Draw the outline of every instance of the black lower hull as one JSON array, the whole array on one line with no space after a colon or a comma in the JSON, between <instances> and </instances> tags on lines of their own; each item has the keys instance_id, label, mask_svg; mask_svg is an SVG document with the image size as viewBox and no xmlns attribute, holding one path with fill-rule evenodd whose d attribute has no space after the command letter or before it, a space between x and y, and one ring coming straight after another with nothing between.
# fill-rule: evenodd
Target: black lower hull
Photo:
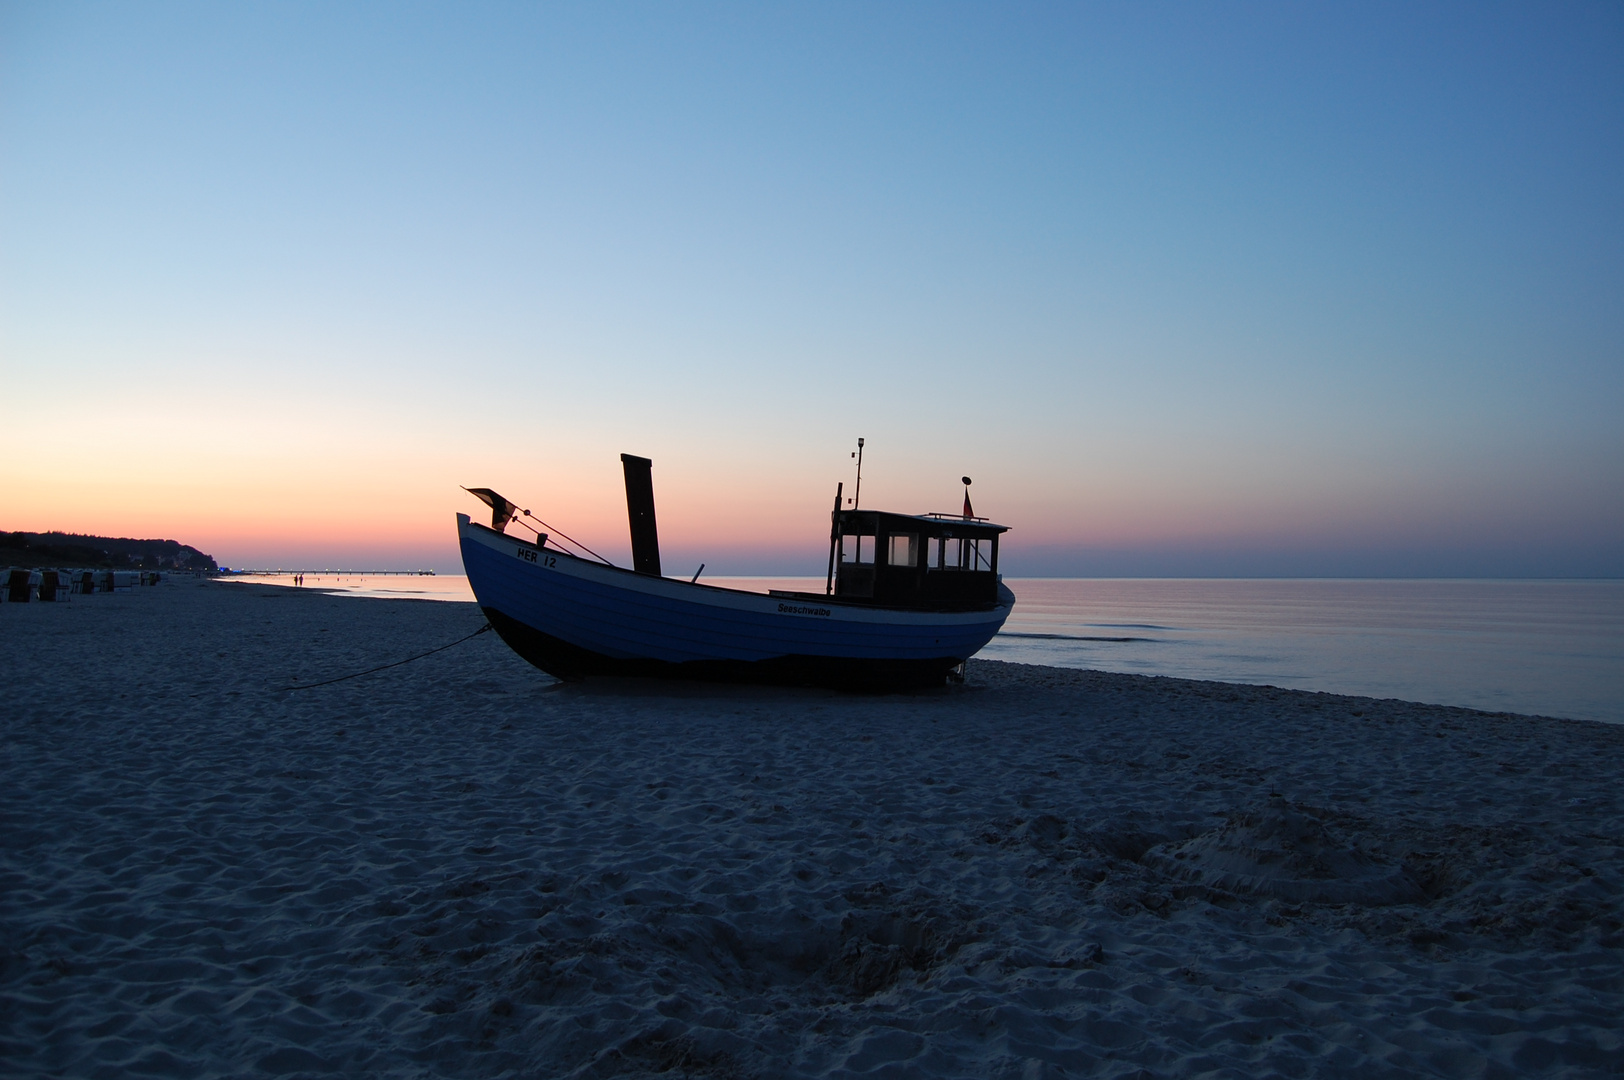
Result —
<instances>
[{"instance_id":1,"label":"black lower hull","mask_svg":"<svg viewBox=\"0 0 1624 1080\"><path fill-rule=\"evenodd\" d=\"M941 686L961 662L950 657L917 660L878 660L809 656L782 656L760 661L706 660L677 663L652 659L618 659L584 649L526 625L491 607L481 608L502 640L526 661L561 680L578 681L590 677L636 677L715 682L823 687L874 692L920 689Z\"/></svg>"}]
</instances>

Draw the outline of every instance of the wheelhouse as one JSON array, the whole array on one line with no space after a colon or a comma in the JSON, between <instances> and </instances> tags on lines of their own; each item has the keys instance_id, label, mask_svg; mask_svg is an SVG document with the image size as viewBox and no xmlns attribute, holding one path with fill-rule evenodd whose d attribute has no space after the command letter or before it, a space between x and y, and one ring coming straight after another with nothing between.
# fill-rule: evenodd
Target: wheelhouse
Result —
<instances>
[{"instance_id":1,"label":"wheelhouse","mask_svg":"<svg viewBox=\"0 0 1624 1080\"><path fill-rule=\"evenodd\" d=\"M940 514L906 515L857 509L834 512L828 592L841 600L864 602L891 608L968 609L993 606L997 603L999 538L1008 528L979 519Z\"/></svg>"}]
</instances>

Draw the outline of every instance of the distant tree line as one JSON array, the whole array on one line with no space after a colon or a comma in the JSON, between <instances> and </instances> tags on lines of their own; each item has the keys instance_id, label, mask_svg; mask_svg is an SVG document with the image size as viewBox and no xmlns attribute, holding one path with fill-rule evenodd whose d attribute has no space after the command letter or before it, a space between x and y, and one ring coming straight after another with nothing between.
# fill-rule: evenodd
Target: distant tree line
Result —
<instances>
[{"instance_id":1,"label":"distant tree line","mask_svg":"<svg viewBox=\"0 0 1624 1080\"><path fill-rule=\"evenodd\" d=\"M215 558L177 541L165 539L112 538L59 532L36 533L24 532L0 532L0 566L142 569L218 570Z\"/></svg>"}]
</instances>

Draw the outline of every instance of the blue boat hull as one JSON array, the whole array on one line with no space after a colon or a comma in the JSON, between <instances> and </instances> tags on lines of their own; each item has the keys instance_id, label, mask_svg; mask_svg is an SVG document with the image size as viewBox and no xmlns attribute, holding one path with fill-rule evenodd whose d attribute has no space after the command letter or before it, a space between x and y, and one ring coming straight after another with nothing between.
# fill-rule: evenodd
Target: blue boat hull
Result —
<instances>
[{"instance_id":1,"label":"blue boat hull","mask_svg":"<svg viewBox=\"0 0 1624 1080\"><path fill-rule=\"evenodd\" d=\"M943 612L907 611L821 600L801 600L653 577L586 561L489 530L458 514L459 537L465 569L476 597L499 635L524 659L562 679L606 675L823 685L865 689L886 689L940 685L947 674L989 641L1010 614L1014 595L1000 584L998 605L986 610Z\"/></svg>"}]
</instances>

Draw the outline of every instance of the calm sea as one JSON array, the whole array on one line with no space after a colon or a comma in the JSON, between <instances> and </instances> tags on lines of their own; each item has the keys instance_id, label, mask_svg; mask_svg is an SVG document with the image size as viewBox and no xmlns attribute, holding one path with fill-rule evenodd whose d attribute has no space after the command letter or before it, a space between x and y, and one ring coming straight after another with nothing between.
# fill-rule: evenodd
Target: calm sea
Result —
<instances>
[{"instance_id":1,"label":"calm sea","mask_svg":"<svg viewBox=\"0 0 1624 1080\"><path fill-rule=\"evenodd\" d=\"M1346 580L1007 579L1019 601L1003 632L979 654L986 658L1078 668L1257 684L1624 723L1624 581ZM305 585L356 596L472 600L465 578L458 576L361 578L310 575ZM823 578L705 578L706 583L759 591L776 588L822 591Z\"/></svg>"},{"instance_id":2,"label":"calm sea","mask_svg":"<svg viewBox=\"0 0 1624 1080\"><path fill-rule=\"evenodd\" d=\"M1624 723L1624 581L1286 580L1051 579L1011 581L1018 603L1002 634L980 654L985 657L1070 667L1258 684Z\"/></svg>"}]
</instances>

